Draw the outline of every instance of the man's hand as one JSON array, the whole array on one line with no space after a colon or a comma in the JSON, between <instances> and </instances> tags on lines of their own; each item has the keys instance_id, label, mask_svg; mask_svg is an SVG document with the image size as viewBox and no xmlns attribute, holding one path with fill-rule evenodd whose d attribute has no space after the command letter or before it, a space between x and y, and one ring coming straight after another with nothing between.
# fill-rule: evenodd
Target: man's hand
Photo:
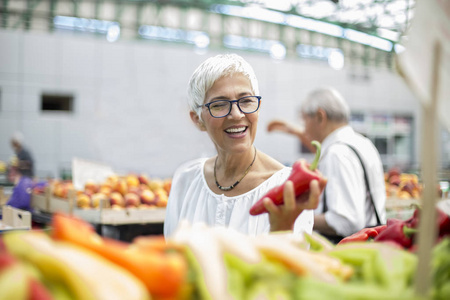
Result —
<instances>
[{"instance_id":1,"label":"man's hand","mask_svg":"<svg viewBox=\"0 0 450 300\"><path fill-rule=\"evenodd\" d=\"M273 121L269 122L267 129L270 132L275 131L279 131L287 133L292 134L294 133L293 126L286 122L282 120L271 120Z\"/></svg>"}]
</instances>

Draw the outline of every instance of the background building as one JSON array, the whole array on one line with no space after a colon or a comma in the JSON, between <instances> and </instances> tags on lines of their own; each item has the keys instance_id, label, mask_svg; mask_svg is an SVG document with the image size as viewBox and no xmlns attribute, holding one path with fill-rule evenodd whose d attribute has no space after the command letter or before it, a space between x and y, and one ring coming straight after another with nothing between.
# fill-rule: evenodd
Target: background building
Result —
<instances>
[{"instance_id":1,"label":"background building","mask_svg":"<svg viewBox=\"0 0 450 300\"><path fill-rule=\"evenodd\" d=\"M263 99L256 146L287 165L302 157L310 157L293 137L266 133L265 126L271 118L284 118L295 121L299 104L309 91L319 86L328 85L336 87L348 99L352 112L352 123L356 129L373 140L380 152L386 168L399 165L406 170L417 170L420 153L420 104L395 70L395 57L413 14L414 1L344 1L206 1L100 1L88 0L74 1L4 1L0 6L0 158L7 161L12 154L9 138L14 131L21 130L36 160L36 172L39 177L58 177L70 171L72 159L76 157L106 163L119 172L143 172L155 177L170 177L179 164L194 157L211 155L215 150L206 135L196 129L190 121L186 101L187 83L194 69L206 58L224 52L236 52L249 61L256 70ZM442 130L442 167L450 164L450 145L448 131Z\"/></svg>"}]
</instances>

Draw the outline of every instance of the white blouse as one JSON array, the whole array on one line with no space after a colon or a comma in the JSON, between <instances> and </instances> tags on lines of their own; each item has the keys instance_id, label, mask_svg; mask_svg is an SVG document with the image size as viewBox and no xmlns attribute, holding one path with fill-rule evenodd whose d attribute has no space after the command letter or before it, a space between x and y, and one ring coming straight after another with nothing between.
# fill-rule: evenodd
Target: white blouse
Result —
<instances>
[{"instance_id":1,"label":"white blouse","mask_svg":"<svg viewBox=\"0 0 450 300\"><path fill-rule=\"evenodd\" d=\"M171 189L167 207L164 225L164 234L167 238L176 230L178 225L181 221L185 220L192 224L194 223L201 222L209 226L222 226L232 228L242 233L250 235L256 235L270 232L270 226L268 214L266 213L256 216L249 215L249 211L252 206L273 187L280 185L289 177L291 171L291 167L285 167L275 173L269 178L251 191L241 195L230 197L220 194L215 194L207 185L203 170L207 158L200 158L188 162L180 166L176 171L173 177ZM312 231L314 219L313 210L304 210L297 219L294 225L294 233L299 233L303 231L311 233Z\"/></svg>"}]
</instances>

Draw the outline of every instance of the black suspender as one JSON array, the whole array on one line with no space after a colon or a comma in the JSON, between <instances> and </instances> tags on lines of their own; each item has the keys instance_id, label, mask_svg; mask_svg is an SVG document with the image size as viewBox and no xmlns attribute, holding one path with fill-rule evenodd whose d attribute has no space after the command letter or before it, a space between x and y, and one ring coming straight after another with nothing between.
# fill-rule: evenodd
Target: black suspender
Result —
<instances>
[{"instance_id":1,"label":"black suspender","mask_svg":"<svg viewBox=\"0 0 450 300\"><path fill-rule=\"evenodd\" d=\"M369 195L370 200L374 209L375 214L377 222L377 226L382 224L378 213L373 199L370 187L366 170L363 162L360 155L356 149L352 146L346 143L338 142L345 145L346 145L355 153L359 160L361 164L364 173L364 177L366 188L366 190ZM323 213L324 213L328 210L326 200L326 187L324 191L323 202Z\"/></svg>"}]
</instances>

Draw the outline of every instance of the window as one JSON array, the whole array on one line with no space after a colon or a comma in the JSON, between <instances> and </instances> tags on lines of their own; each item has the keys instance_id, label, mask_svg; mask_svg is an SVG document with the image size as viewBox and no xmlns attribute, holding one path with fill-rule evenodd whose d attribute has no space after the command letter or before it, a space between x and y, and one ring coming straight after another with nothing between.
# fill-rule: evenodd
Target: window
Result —
<instances>
[{"instance_id":1,"label":"window","mask_svg":"<svg viewBox=\"0 0 450 300\"><path fill-rule=\"evenodd\" d=\"M68 112L72 112L73 110L73 105L74 99L73 95L66 94L47 94L45 93L41 95L41 111L53 111Z\"/></svg>"}]
</instances>

